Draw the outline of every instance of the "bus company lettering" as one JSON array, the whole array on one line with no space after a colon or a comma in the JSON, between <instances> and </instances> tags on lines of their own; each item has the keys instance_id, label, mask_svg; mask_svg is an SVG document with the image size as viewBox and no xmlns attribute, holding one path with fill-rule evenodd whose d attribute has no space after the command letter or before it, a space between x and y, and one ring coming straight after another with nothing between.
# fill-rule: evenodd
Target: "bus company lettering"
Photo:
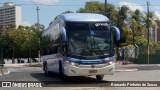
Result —
<instances>
[{"instance_id":1,"label":"bus company lettering","mask_svg":"<svg viewBox=\"0 0 160 90\"><path fill-rule=\"evenodd\" d=\"M107 23L95 23L95 25L96 27L101 26L107 26Z\"/></svg>"}]
</instances>

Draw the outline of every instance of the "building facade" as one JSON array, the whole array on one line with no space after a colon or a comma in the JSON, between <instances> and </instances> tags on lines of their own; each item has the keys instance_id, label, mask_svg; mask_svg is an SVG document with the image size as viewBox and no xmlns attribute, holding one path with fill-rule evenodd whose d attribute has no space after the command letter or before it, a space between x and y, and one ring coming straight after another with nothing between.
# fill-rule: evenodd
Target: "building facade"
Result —
<instances>
[{"instance_id":1,"label":"building facade","mask_svg":"<svg viewBox=\"0 0 160 90\"><path fill-rule=\"evenodd\" d=\"M157 42L160 42L160 21L157 21L157 27L158 25L157 32Z\"/></svg>"},{"instance_id":2,"label":"building facade","mask_svg":"<svg viewBox=\"0 0 160 90\"><path fill-rule=\"evenodd\" d=\"M157 30L159 28L155 27L151 27L149 31L150 31L149 35L150 33L150 39L156 42L157 42L157 33L158 35Z\"/></svg>"},{"instance_id":3,"label":"building facade","mask_svg":"<svg viewBox=\"0 0 160 90\"><path fill-rule=\"evenodd\" d=\"M154 27L150 27L149 30L149 36L150 40L152 40L156 42L156 43L159 42L160 42L160 21L158 20L155 21L157 25ZM148 36L148 32L146 32L145 35L146 39Z\"/></svg>"},{"instance_id":4,"label":"building facade","mask_svg":"<svg viewBox=\"0 0 160 90\"><path fill-rule=\"evenodd\" d=\"M12 4L14 3L6 2L8 3L3 3L5 4L1 7L0 8L0 26L7 27L5 26L15 25L16 27L16 28L20 25L22 24L22 20L21 7L17 5Z\"/></svg>"}]
</instances>

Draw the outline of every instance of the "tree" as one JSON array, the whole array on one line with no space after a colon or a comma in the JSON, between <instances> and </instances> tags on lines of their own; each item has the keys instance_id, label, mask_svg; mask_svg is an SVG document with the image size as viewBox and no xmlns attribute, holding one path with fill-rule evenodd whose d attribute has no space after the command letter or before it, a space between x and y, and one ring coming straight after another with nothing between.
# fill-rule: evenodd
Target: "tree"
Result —
<instances>
[{"instance_id":1,"label":"tree","mask_svg":"<svg viewBox=\"0 0 160 90\"><path fill-rule=\"evenodd\" d=\"M123 43L120 45L126 45L131 44L131 30L129 26L128 27L129 18L130 17L128 17L130 13L127 12L130 12L130 9L126 6L119 7L117 10L114 5L110 4L107 4L107 14L104 13L104 3L101 3L97 1L92 1L90 2L86 2L86 4L84 8L79 8L81 9L77 10L77 12L84 13L96 13L103 14L107 15L107 16L110 20L112 25L116 25L121 31L121 38L120 43Z\"/></svg>"},{"instance_id":2,"label":"tree","mask_svg":"<svg viewBox=\"0 0 160 90\"><path fill-rule=\"evenodd\" d=\"M85 13L83 12L88 13L95 13L104 14L104 4L97 1L93 1L89 2L86 2L85 7L84 8L80 8L80 9L76 11L80 13Z\"/></svg>"},{"instance_id":3,"label":"tree","mask_svg":"<svg viewBox=\"0 0 160 90\"><path fill-rule=\"evenodd\" d=\"M42 33L44 30L45 29L45 26L41 24L40 24L37 26L37 24L35 24L31 26L31 28L36 34L34 34L35 36L34 36L34 40L37 40L38 42L35 43L36 44L39 44L35 46L38 46L38 53L39 53L39 56L42 53L42 37L41 37ZM36 50L37 47L34 48ZM38 27L38 28L37 28ZM35 54L36 54L36 53Z\"/></svg>"},{"instance_id":4,"label":"tree","mask_svg":"<svg viewBox=\"0 0 160 90\"><path fill-rule=\"evenodd\" d=\"M128 27L129 18L130 17L128 17L130 13L129 14L130 10L127 6L121 6L123 7L119 7L117 13L114 14L116 18L115 18L114 22L115 20L115 25L120 29L121 33L121 40L120 41L121 45L127 45L131 44L130 40L131 42L131 30L129 26Z\"/></svg>"},{"instance_id":5,"label":"tree","mask_svg":"<svg viewBox=\"0 0 160 90\"><path fill-rule=\"evenodd\" d=\"M139 37L144 38L144 31L146 28L144 25L143 21L145 20L143 20L144 16L140 11L141 10L136 9L136 10L131 12L131 15L130 24L129 24L132 31L133 39L133 44L138 44L134 42L136 41L135 40L139 39L137 38L135 37L141 36Z\"/></svg>"},{"instance_id":6,"label":"tree","mask_svg":"<svg viewBox=\"0 0 160 90\"><path fill-rule=\"evenodd\" d=\"M27 27L30 28L35 31L37 32L41 32L44 31L45 27L44 25L35 23L35 25L34 23L31 27Z\"/></svg>"},{"instance_id":7,"label":"tree","mask_svg":"<svg viewBox=\"0 0 160 90\"><path fill-rule=\"evenodd\" d=\"M13 44L14 52L14 57L18 58L25 57L23 58L29 57L30 51L31 48L31 57L38 57L38 53L40 49L40 41L39 43L40 38L40 34L41 32L36 30L35 31L33 27L24 26L26 27L22 26L21 26L16 29L10 30L8 33L9 38L10 38L13 43L12 46Z\"/></svg>"},{"instance_id":8,"label":"tree","mask_svg":"<svg viewBox=\"0 0 160 90\"><path fill-rule=\"evenodd\" d=\"M7 36L2 36L4 37L0 37L0 42L3 47L3 53L4 55L3 54L4 58L11 58L12 56L12 40Z\"/></svg>"},{"instance_id":9,"label":"tree","mask_svg":"<svg viewBox=\"0 0 160 90\"><path fill-rule=\"evenodd\" d=\"M146 13L145 12L144 22L145 24L143 25L147 26L147 21L149 17L149 25L150 29L152 27L158 27L156 21L157 19L158 21L158 18L155 13L151 11L152 12Z\"/></svg>"},{"instance_id":10,"label":"tree","mask_svg":"<svg viewBox=\"0 0 160 90\"><path fill-rule=\"evenodd\" d=\"M10 38L13 42L13 44L16 51L15 52L16 57L21 57L22 53L22 47L25 40L25 35L24 37L25 33L23 29L22 31L23 27L19 27L18 29L14 29L8 32L9 39Z\"/></svg>"}]
</instances>

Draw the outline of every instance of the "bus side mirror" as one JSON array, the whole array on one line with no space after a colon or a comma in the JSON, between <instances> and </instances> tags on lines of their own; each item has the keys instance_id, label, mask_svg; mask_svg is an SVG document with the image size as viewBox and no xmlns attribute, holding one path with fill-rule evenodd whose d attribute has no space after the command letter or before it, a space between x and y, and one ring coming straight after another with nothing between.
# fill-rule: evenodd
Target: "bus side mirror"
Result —
<instances>
[{"instance_id":1,"label":"bus side mirror","mask_svg":"<svg viewBox=\"0 0 160 90\"><path fill-rule=\"evenodd\" d=\"M61 35L63 43L64 42L68 41L67 40L66 31L64 27L62 29Z\"/></svg>"},{"instance_id":2,"label":"bus side mirror","mask_svg":"<svg viewBox=\"0 0 160 90\"><path fill-rule=\"evenodd\" d=\"M116 37L116 41L120 41L120 30L115 26L111 26L110 29L113 33L114 32Z\"/></svg>"}]
</instances>

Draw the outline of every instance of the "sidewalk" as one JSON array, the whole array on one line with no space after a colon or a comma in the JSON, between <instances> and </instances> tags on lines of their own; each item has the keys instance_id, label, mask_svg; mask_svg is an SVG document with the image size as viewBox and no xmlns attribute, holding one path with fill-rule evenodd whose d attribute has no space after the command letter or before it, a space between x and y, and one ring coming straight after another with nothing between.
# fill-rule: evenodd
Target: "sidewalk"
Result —
<instances>
[{"instance_id":1,"label":"sidewalk","mask_svg":"<svg viewBox=\"0 0 160 90\"><path fill-rule=\"evenodd\" d=\"M19 67L17 68L26 67L41 67L41 64L39 63L32 63L30 66L30 63L24 63L22 64L4 64L4 68L1 68L0 66L0 77L2 75L6 75L10 73L10 71L6 68L15 68Z\"/></svg>"},{"instance_id":2,"label":"sidewalk","mask_svg":"<svg viewBox=\"0 0 160 90\"><path fill-rule=\"evenodd\" d=\"M8 69L6 68L2 68L4 69L0 68L0 77L2 75L6 75L10 73Z\"/></svg>"},{"instance_id":3,"label":"sidewalk","mask_svg":"<svg viewBox=\"0 0 160 90\"><path fill-rule=\"evenodd\" d=\"M10 67L8 68L11 68L14 67L12 68L17 67L41 67L41 63L31 63L31 66L30 63L23 63L21 64L4 64L5 69L6 68Z\"/></svg>"},{"instance_id":4,"label":"sidewalk","mask_svg":"<svg viewBox=\"0 0 160 90\"><path fill-rule=\"evenodd\" d=\"M122 62L116 62L115 67L115 71L118 72L125 72L136 71L139 70L135 67L136 68L129 68L135 66L138 64L130 64L122 65Z\"/></svg>"}]
</instances>

